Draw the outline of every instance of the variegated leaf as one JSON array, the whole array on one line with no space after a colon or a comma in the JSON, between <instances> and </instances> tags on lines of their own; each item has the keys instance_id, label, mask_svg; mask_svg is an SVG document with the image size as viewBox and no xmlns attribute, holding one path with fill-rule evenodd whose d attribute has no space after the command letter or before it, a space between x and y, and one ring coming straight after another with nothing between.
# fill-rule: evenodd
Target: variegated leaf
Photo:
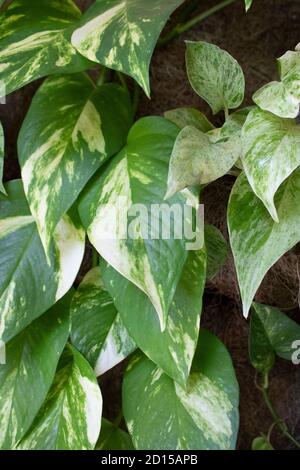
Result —
<instances>
[{"instance_id":1,"label":"variegated leaf","mask_svg":"<svg viewBox=\"0 0 300 470\"><path fill-rule=\"evenodd\" d=\"M215 226L209 224L205 224L204 230L205 236L205 245L207 253L207 270L206 275L207 279L212 279L218 272L226 261L228 254L228 248L227 243L222 234Z\"/></svg>"},{"instance_id":2,"label":"variegated leaf","mask_svg":"<svg viewBox=\"0 0 300 470\"><path fill-rule=\"evenodd\" d=\"M279 187L282 183L300 164L300 126L296 124L294 120L283 119L257 108L251 111L248 116L242 131L243 154L242 159L244 169L252 189L265 205L273 219L278 222L278 216L274 200L274 196Z\"/></svg>"},{"instance_id":3,"label":"variegated leaf","mask_svg":"<svg viewBox=\"0 0 300 470\"><path fill-rule=\"evenodd\" d=\"M53 73L67 73L85 70L90 66L90 62L80 55L72 45L70 40L74 25L81 17L80 11L71 0L41 0L37 1L19 0L11 3L0 16L0 79L5 86L6 95L37 79Z\"/></svg>"},{"instance_id":4,"label":"variegated leaf","mask_svg":"<svg viewBox=\"0 0 300 470\"><path fill-rule=\"evenodd\" d=\"M248 11L252 5L253 1L254 0L245 0L245 3L246 11Z\"/></svg>"},{"instance_id":5,"label":"variegated leaf","mask_svg":"<svg viewBox=\"0 0 300 470\"><path fill-rule=\"evenodd\" d=\"M150 94L149 75L149 67L152 54L159 36L171 13L181 4L184 0L153 0L149 3L149 0L96 0L84 15L78 27L72 35L72 44L82 55L93 61L104 65L109 68L123 72L133 77L141 86L149 97Z\"/></svg>"},{"instance_id":6,"label":"variegated leaf","mask_svg":"<svg viewBox=\"0 0 300 470\"><path fill-rule=\"evenodd\" d=\"M171 230L179 231L181 223L184 223L184 208L188 202L198 200L188 192L178 195L166 203L162 204L166 190L167 173L170 156L179 129L166 119L158 117L149 117L138 120L129 133L127 145L123 151L113 159L104 172L93 183L85 193L79 205L80 214L90 240L102 257L122 275L146 293L154 306L159 318L162 331L166 325L167 315L187 256L186 241L181 231L177 238L170 232L164 233L167 229L166 219L169 218ZM180 214L174 218L174 205ZM162 217L165 222L162 229Z\"/></svg>"},{"instance_id":7,"label":"variegated leaf","mask_svg":"<svg viewBox=\"0 0 300 470\"><path fill-rule=\"evenodd\" d=\"M278 211L279 223L273 221L262 202L255 196L244 174L239 176L232 190L228 208L228 221L230 241L235 261L235 265L243 304L243 313L246 318L254 296L266 273L277 260L300 241L300 206L298 202L300 195L300 171L298 168L280 188L276 195L275 200Z\"/></svg>"},{"instance_id":8,"label":"variegated leaf","mask_svg":"<svg viewBox=\"0 0 300 470\"><path fill-rule=\"evenodd\" d=\"M159 321L155 313L154 308L145 294L104 262L102 268L104 282L112 296L126 327L140 349L167 374L184 387L187 380L198 341L199 328L202 305L202 298L205 282L205 275L206 255L204 250L190 252L182 272L169 312L165 331L161 333Z\"/></svg>"},{"instance_id":9,"label":"variegated leaf","mask_svg":"<svg viewBox=\"0 0 300 470\"><path fill-rule=\"evenodd\" d=\"M203 132L207 132L215 128L206 117L203 113L196 109L192 108L188 108L182 107L184 108L179 108L168 111L164 113L164 117L169 120L175 124L181 129L187 126L191 126Z\"/></svg>"},{"instance_id":10,"label":"variegated leaf","mask_svg":"<svg viewBox=\"0 0 300 470\"><path fill-rule=\"evenodd\" d=\"M189 80L195 92L209 104L214 114L218 113L221 109L226 111L239 107L242 102L244 97L245 83L243 72L239 64L229 53L215 45L200 41L197 42L187 41L186 62Z\"/></svg>"},{"instance_id":11,"label":"variegated leaf","mask_svg":"<svg viewBox=\"0 0 300 470\"><path fill-rule=\"evenodd\" d=\"M18 449L23 450L92 450L95 446L100 432L102 408L102 400L101 393L92 369L86 360L71 346L67 345L60 360L53 384L42 407L28 432L19 444Z\"/></svg>"},{"instance_id":12,"label":"variegated leaf","mask_svg":"<svg viewBox=\"0 0 300 470\"><path fill-rule=\"evenodd\" d=\"M253 101L263 110L268 111L280 117L285 118L294 118L298 116L299 110L299 100L292 95L288 92L285 86L282 82L273 81L264 86L257 91L253 96Z\"/></svg>"},{"instance_id":13,"label":"variegated leaf","mask_svg":"<svg viewBox=\"0 0 300 470\"><path fill-rule=\"evenodd\" d=\"M295 51L288 51L282 56L278 60L280 75L282 81L288 91L300 102L300 49L298 44Z\"/></svg>"},{"instance_id":14,"label":"variegated leaf","mask_svg":"<svg viewBox=\"0 0 300 470\"><path fill-rule=\"evenodd\" d=\"M4 135L2 126L0 121L0 192L5 193L5 190L3 184L3 174L4 156Z\"/></svg>"},{"instance_id":15,"label":"variegated leaf","mask_svg":"<svg viewBox=\"0 0 300 470\"><path fill-rule=\"evenodd\" d=\"M238 426L238 412L239 392L235 374L229 354L223 344L209 332L201 329L199 343L193 363L193 367L186 388L175 383L147 358L141 356L132 361L126 372L123 384L123 404L125 420L135 448L139 450L227 450L235 448Z\"/></svg>"},{"instance_id":16,"label":"variegated leaf","mask_svg":"<svg viewBox=\"0 0 300 470\"><path fill-rule=\"evenodd\" d=\"M256 303L252 303L253 311L251 317L249 344L249 354L252 365L261 373L268 373L274 364L275 358L275 354L284 359L291 361L295 349L293 348L294 342L300 340L300 325L276 308L269 306Z\"/></svg>"},{"instance_id":17,"label":"variegated leaf","mask_svg":"<svg viewBox=\"0 0 300 470\"><path fill-rule=\"evenodd\" d=\"M95 449L98 450L110 450L108 451L117 450L134 450L132 442L128 433L117 427L112 423L105 419L102 419L101 431L99 439Z\"/></svg>"},{"instance_id":18,"label":"variegated leaf","mask_svg":"<svg viewBox=\"0 0 300 470\"><path fill-rule=\"evenodd\" d=\"M6 345L6 364L0 366L0 449L13 449L28 430L45 399L54 377L58 361L68 339L70 326L70 301L73 293L71 292L45 314L30 325Z\"/></svg>"},{"instance_id":19,"label":"variegated leaf","mask_svg":"<svg viewBox=\"0 0 300 470\"><path fill-rule=\"evenodd\" d=\"M71 329L71 340L74 345L84 356L95 369L95 374L98 376L106 372L124 359L136 349L136 345L129 335L118 313L111 297L103 285L101 277L100 269L97 267L89 271L81 283L73 299L71 309L72 328Z\"/></svg>"},{"instance_id":20,"label":"variegated leaf","mask_svg":"<svg viewBox=\"0 0 300 470\"><path fill-rule=\"evenodd\" d=\"M38 91L34 98L21 130L18 141L19 159L22 171L22 178L32 214L34 215L43 244L47 252L49 248L54 230L61 218L72 205L87 182L105 160L120 150L124 144L132 121L131 105L128 94L119 85L107 84L97 88L86 74L75 74L73 75L49 77ZM49 102L55 104L49 106Z\"/></svg>"},{"instance_id":21,"label":"variegated leaf","mask_svg":"<svg viewBox=\"0 0 300 470\"><path fill-rule=\"evenodd\" d=\"M69 290L75 279L83 258L85 237L83 229L79 227L73 216L66 215L57 226L50 252L50 266L47 262L34 220L29 210L21 181L17 180L4 185L9 197L0 195L0 317L0 339L7 341L16 335L30 323L48 309Z\"/></svg>"},{"instance_id":22,"label":"variegated leaf","mask_svg":"<svg viewBox=\"0 0 300 470\"><path fill-rule=\"evenodd\" d=\"M172 152L169 169L168 180L168 189L166 195L166 199L171 197L177 192L189 186L200 184L207 184L225 175L234 165L240 155L240 140L239 136L224 137L220 134L218 129L213 130L206 134L196 128L191 126L187 126L181 130L177 138Z\"/></svg>"}]
</instances>

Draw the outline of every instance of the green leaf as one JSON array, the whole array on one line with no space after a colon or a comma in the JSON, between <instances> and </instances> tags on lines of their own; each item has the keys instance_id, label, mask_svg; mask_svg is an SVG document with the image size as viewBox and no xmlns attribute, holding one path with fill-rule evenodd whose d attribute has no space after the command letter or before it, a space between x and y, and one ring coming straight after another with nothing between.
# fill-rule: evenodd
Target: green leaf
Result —
<instances>
[{"instance_id":1,"label":"green leaf","mask_svg":"<svg viewBox=\"0 0 300 470\"><path fill-rule=\"evenodd\" d=\"M201 330L199 340L199 345L194 359L192 371L185 389L175 383L147 358L143 357L136 358L129 366L126 372L123 384L123 404L126 423L136 449L141 450L205 450L214 449L227 450L235 448L238 426L238 408L239 394L237 381L229 354L223 344L209 332Z\"/></svg>"},{"instance_id":2,"label":"green leaf","mask_svg":"<svg viewBox=\"0 0 300 470\"><path fill-rule=\"evenodd\" d=\"M268 440L266 436L263 435L254 439L252 443L251 450L274 450L273 446L271 444Z\"/></svg>"},{"instance_id":3,"label":"green leaf","mask_svg":"<svg viewBox=\"0 0 300 470\"><path fill-rule=\"evenodd\" d=\"M298 203L300 195L300 171L298 168L279 189L275 198L280 222L276 223L272 220L263 204L254 194L244 173L238 177L233 187L228 206L228 222L230 241L234 257L243 305L244 316L248 317L248 312L255 294L266 273L277 260L300 241L300 207Z\"/></svg>"},{"instance_id":4,"label":"green leaf","mask_svg":"<svg viewBox=\"0 0 300 470\"><path fill-rule=\"evenodd\" d=\"M218 133L218 128L206 134L192 126L187 126L181 130L176 140L171 157L168 178L168 189L165 198L171 197L177 192L189 186L209 183L225 175L229 171L240 156L240 140L238 136L224 137Z\"/></svg>"},{"instance_id":5,"label":"green leaf","mask_svg":"<svg viewBox=\"0 0 300 470\"><path fill-rule=\"evenodd\" d=\"M81 17L80 11L71 0L58 1L54 0L41 0L37 2L25 0L19 0L11 3L0 16L0 78L4 84L7 94L39 78L55 73L71 73L84 70L91 66L90 62L81 56L71 44L70 40L74 25Z\"/></svg>"},{"instance_id":6,"label":"green leaf","mask_svg":"<svg viewBox=\"0 0 300 470\"><path fill-rule=\"evenodd\" d=\"M1 428L0 439L0 449L12 449L28 430L45 399L54 377L58 361L68 339L70 326L70 318L69 311L71 297L70 293L44 315L35 321L6 345L6 364L0 366L0 385L1 389L0 400L0 424Z\"/></svg>"},{"instance_id":7,"label":"green leaf","mask_svg":"<svg viewBox=\"0 0 300 470\"><path fill-rule=\"evenodd\" d=\"M183 268L168 315L166 329L161 333L158 318L152 305L147 296L140 290L104 262L102 266L103 280L113 298L122 319L128 331L140 349L167 374L183 386L187 380L198 341L200 318L202 306L202 298L205 282L205 273L206 257L204 249L197 251L191 251Z\"/></svg>"},{"instance_id":8,"label":"green leaf","mask_svg":"<svg viewBox=\"0 0 300 470\"><path fill-rule=\"evenodd\" d=\"M248 11L252 5L253 1L254 0L245 0L246 13Z\"/></svg>"},{"instance_id":9,"label":"green leaf","mask_svg":"<svg viewBox=\"0 0 300 470\"><path fill-rule=\"evenodd\" d=\"M242 69L236 60L227 52L215 45L200 41L197 42L187 41L186 59L187 69L189 80L195 92L209 104L214 114L218 113L221 110L227 110L239 107L244 98L245 81Z\"/></svg>"},{"instance_id":10,"label":"green leaf","mask_svg":"<svg viewBox=\"0 0 300 470\"><path fill-rule=\"evenodd\" d=\"M112 423L106 420L107 419L102 419L101 431L99 439L95 449L98 450L134 450L134 448L130 437L128 433L117 427Z\"/></svg>"},{"instance_id":11,"label":"green leaf","mask_svg":"<svg viewBox=\"0 0 300 470\"><path fill-rule=\"evenodd\" d=\"M87 230L90 241L105 260L127 279L132 282L148 296L154 306L160 320L161 330L165 329L167 316L187 255L185 239L173 236L172 227L169 233L161 233L162 218L170 217L171 223L177 230L183 219L185 205L191 201L194 205L199 200L188 192L174 197L171 202L163 203L166 186L168 166L171 153L178 130L174 124L163 118L157 117L149 117L138 120L129 133L127 145L123 151L111 161L106 169L93 183L84 194L79 206L82 221ZM181 214L174 225L174 205Z\"/></svg>"},{"instance_id":12,"label":"green leaf","mask_svg":"<svg viewBox=\"0 0 300 470\"><path fill-rule=\"evenodd\" d=\"M24 193L21 180L15 180L5 185L8 197L0 195L0 318L0 339L7 341L17 334L36 318L47 310L69 290L73 283L81 264L84 252L84 242L85 235L83 229L78 227L73 215L66 215L58 225L55 232L50 254L50 265L48 265L33 217L30 213Z\"/></svg>"},{"instance_id":13,"label":"green leaf","mask_svg":"<svg viewBox=\"0 0 300 470\"><path fill-rule=\"evenodd\" d=\"M300 326L286 315L276 308L256 303L253 303L253 311L251 318L249 345L249 352L252 365L260 372L267 373L273 366L275 358L275 354L284 359L291 361L295 350L294 343L300 339Z\"/></svg>"},{"instance_id":14,"label":"green leaf","mask_svg":"<svg viewBox=\"0 0 300 470\"><path fill-rule=\"evenodd\" d=\"M54 381L44 404L39 412L30 429L18 446L19 450L92 450L95 446L99 435L101 423L102 403L101 393L92 369L84 358L68 344L60 360Z\"/></svg>"},{"instance_id":15,"label":"green leaf","mask_svg":"<svg viewBox=\"0 0 300 470\"><path fill-rule=\"evenodd\" d=\"M212 279L219 271L225 262L227 258L228 254L228 247L227 243L222 234L215 226L209 224L205 224L204 229L205 239L205 243L207 254L207 270L206 275L207 279Z\"/></svg>"},{"instance_id":16,"label":"green leaf","mask_svg":"<svg viewBox=\"0 0 300 470\"><path fill-rule=\"evenodd\" d=\"M292 95L288 92L285 86L282 82L273 81L264 86L257 91L253 96L253 101L263 110L268 111L280 117L285 118L296 118L299 112L299 101Z\"/></svg>"},{"instance_id":17,"label":"green leaf","mask_svg":"<svg viewBox=\"0 0 300 470\"><path fill-rule=\"evenodd\" d=\"M5 190L3 184L3 174L4 156L4 135L2 126L0 121L0 192L4 193L5 195Z\"/></svg>"},{"instance_id":18,"label":"green leaf","mask_svg":"<svg viewBox=\"0 0 300 470\"><path fill-rule=\"evenodd\" d=\"M147 95L150 96L149 73L150 60L156 43L163 28L171 13L181 4L184 0L170 0L166 2L162 0L138 0L105 0L96 0L84 15L78 27L72 35L72 44L82 55L93 61L104 65L109 68L123 72L134 78L141 86Z\"/></svg>"},{"instance_id":19,"label":"green leaf","mask_svg":"<svg viewBox=\"0 0 300 470\"><path fill-rule=\"evenodd\" d=\"M164 113L164 117L172 122L177 125L180 129L182 129L187 126L191 126L203 132L207 132L215 128L209 121L203 113L196 109L183 107L168 111Z\"/></svg>"},{"instance_id":20,"label":"green leaf","mask_svg":"<svg viewBox=\"0 0 300 470\"><path fill-rule=\"evenodd\" d=\"M94 368L97 376L102 374L123 360L136 349L136 345L128 334L109 294L103 285L101 277L100 269L97 267L89 271L78 288L72 302L71 311L72 326L71 333L71 339L74 346L78 349Z\"/></svg>"},{"instance_id":21,"label":"green leaf","mask_svg":"<svg viewBox=\"0 0 300 470\"><path fill-rule=\"evenodd\" d=\"M274 201L274 195L282 183L300 164L300 126L295 124L295 120L285 120L274 115L256 108L249 113L242 132L243 152L242 161L244 169L252 189L265 205L274 221L278 222L278 215Z\"/></svg>"},{"instance_id":22,"label":"green leaf","mask_svg":"<svg viewBox=\"0 0 300 470\"><path fill-rule=\"evenodd\" d=\"M288 51L281 57L278 60L279 67L281 79L284 85L289 92L300 102L300 49L298 44L295 51ZM299 107L298 110L299 113Z\"/></svg>"},{"instance_id":23,"label":"green leaf","mask_svg":"<svg viewBox=\"0 0 300 470\"><path fill-rule=\"evenodd\" d=\"M61 218L72 205L87 182L104 161L120 150L126 141L132 118L131 106L128 94L116 84L106 84L97 88L86 74L72 75L51 77L45 81L35 96L20 133L18 144L23 183L31 211L35 218L44 247L48 250L54 230Z\"/></svg>"}]
</instances>

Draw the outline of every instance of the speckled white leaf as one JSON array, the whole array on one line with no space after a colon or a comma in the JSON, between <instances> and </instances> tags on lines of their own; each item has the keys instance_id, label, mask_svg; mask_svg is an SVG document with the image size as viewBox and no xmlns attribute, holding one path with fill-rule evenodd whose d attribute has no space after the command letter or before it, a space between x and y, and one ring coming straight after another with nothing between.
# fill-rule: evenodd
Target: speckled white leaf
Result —
<instances>
[{"instance_id":1,"label":"speckled white leaf","mask_svg":"<svg viewBox=\"0 0 300 470\"><path fill-rule=\"evenodd\" d=\"M203 132L207 132L213 129L214 127L202 112L194 108L190 108L182 107L184 108L179 108L168 111L164 113L164 117L169 120L175 124L181 129L187 126L192 126Z\"/></svg>"},{"instance_id":2,"label":"speckled white leaf","mask_svg":"<svg viewBox=\"0 0 300 470\"><path fill-rule=\"evenodd\" d=\"M95 446L100 432L102 408L102 399L100 390L92 369L86 360L71 346L67 345L61 357L53 384L42 407L28 432L19 444L18 449L23 450L92 450Z\"/></svg>"},{"instance_id":3,"label":"speckled white leaf","mask_svg":"<svg viewBox=\"0 0 300 470\"><path fill-rule=\"evenodd\" d=\"M113 298L122 319L131 336L135 339L138 347L167 374L183 386L187 381L198 340L199 328L202 305L202 298L205 282L206 255L204 249L197 251L191 251L184 266L168 315L165 332L161 332L158 318L155 314L154 308L145 294L104 262L102 264L103 280Z\"/></svg>"},{"instance_id":4,"label":"speckled white leaf","mask_svg":"<svg viewBox=\"0 0 300 470\"><path fill-rule=\"evenodd\" d=\"M196 354L193 363L192 371L189 377L186 389L175 383L147 358L141 356L132 361L125 374L123 385L123 406L126 423L136 449L143 450L227 450L235 448L238 427L238 411L239 393L236 379L230 356L223 344L209 332L201 330Z\"/></svg>"},{"instance_id":5,"label":"speckled white leaf","mask_svg":"<svg viewBox=\"0 0 300 470\"><path fill-rule=\"evenodd\" d=\"M37 1L19 0L11 3L0 16L0 80L4 83L6 95L37 79L53 73L71 73L87 69L92 64L79 54L70 42L71 35L74 28L74 23L77 23L81 16L80 10L76 7L72 0L41 0Z\"/></svg>"},{"instance_id":6,"label":"speckled white leaf","mask_svg":"<svg viewBox=\"0 0 300 470\"><path fill-rule=\"evenodd\" d=\"M106 84L98 88L85 73L71 75L50 77L45 81L36 94L23 124L18 141L19 158L25 191L32 213L35 217L40 235L44 246L48 252L54 230L61 218L72 205L87 182L104 161L120 150L124 144L132 121L132 114L129 96L122 88L114 84Z\"/></svg>"},{"instance_id":7,"label":"speckled white leaf","mask_svg":"<svg viewBox=\"0 0 300 470\"><path fill-rule=\"evenodd\" d=\"M221 110L225 110L234 109L240 106L244 98L245 82L243 72L239 64L229 53L215 45L200 41L197 42L187 41L186 59L187 69L189 80L195 92L209 104L214 114L218 113Z\"/></svg>"},{"instance_id":8,"label":"speckled white leaf","mask_svg":"<svg viewBox=\"0 0 300 470\"><path fill-rule=\"evenodd\" d=\"M0 121L0 192L5 193L5 190L3 184L3 174L4 156L4 135L2 126Z\"/></svg>"},{"instance_id":9,"label":"speckled white leaf","mask_svg":"<svg viewBox=\"0 0 300 470\"><path fill-rule=\"evenodd\" d=\"M192 198L190 192L178 195L163 205L159 213L151 212L153 204L162 205L166 190L167 172L171 152L179 129L168 120L158 117L150 117L139 120L130 131L125 149L113 159L104 172L96 179L83 196L79 206L80 215L91 242L103 258L121 274L138 287L149 297L159 317L162 330L165 329L167 316L187 255L185 238L175 238L171 232L163 237L161 228L155 229L162 219L163 214L173 220L174 212L170 211L170 204L177 204L184 218L183 208ZM133 204L139 204L137 212L129 214ZM127 236L129 230L134 232L134 236ZM119 218L116 224L116 214ZM177 217L176 224L180 224Z\"/></svg>"},{"instance_id":10,"label":"speckled white leaf","mask_svg":"<svg viewBox=\"0 0 300 470\"><path fill-rule=\"evenodd\" d=\"M299 203L300 193L300 171L298 168L279 189L275 198L279 219L279 223L274 222L263 204L254 194L244 174L239 176L232 190L228 208L228 222L230 241L235 261L235 265L243 304L243 313L246 318L256 292L266 273L277 260L300 241L300 207Z\"/></svg>"},{"instance_id":11,"label":"speckled white leaf","mask_svg":"<svg viewBox=\"0 0 300 470\"><path fill-rule=\"evenodd\" d=\"M300 126L296 124L294 120L280 118L270 113L255 108L249 114L242 131L242 138L243 152L242 161L244 169L250 184L255 193L263 202L274 220L278 222L278 216L274 201L274 195L281 184L300 164Z\"/></svg>"},{"instance_id":12,"label":"speckled white leaf","mask_svg":"<svg viewBox=\"0 0 300 470\"><path fill-rule=\"evenodd\" d=\"M0 366L0 449L13 449L18 442L28 430L45 399L54 377L58 361L68 339L70 326L70 317L69 313L70 303L72 293L70 293L43 316L36 320L6 345L6 364Z\"/></svg>"},{"instance_id":13,"label":"speckled white leaf","mask_svg":"<svg viewBox=\"0 0 300 470\"><path fill-rule=\"evenodd\" d=\"M280 75L282 81L288 91L300 102L300 49L298 44L295 51L288 51L281 57L278 60Z\"/></svg>"},{"instance_id":14,"label":"speckled white leaf","mask_svg":"<svg viewBox=\"0 0 300 470\"><path fill-rule=\"evenodd\" d=\"M83 229L78 226L73 213L64 217L56 228L50 252L50 265L48 265L45 254L38 233L36 225L28 207L21 181L17 180L4 185L9 197L0 195L0 330L0 339L7 341L17 334L36 318L47 310L69 290L75 279L83 258L85 237Z\"/></svg>"},{"instance_id":15,"label":"speckled white leaf","mask_svg":"<svg viewBox=\"0 0 300 470\"><path fill-rule=\"evenodd\" d=\"M102 282L100 269L97 267L89 271L78 288L72 302L71 311L72 326L71 331L71 340L75 347L79 350L95 369L95 374L98 376L106 372L124 359L136 349L136 345L129 335L118 313L111 297L105 288Z\"/></svg>"},{"instance_id":16,"label":"speckled white leaf","mask_svg":"<svg viewBox=\"0 0 300 470\"><path fill-rule=\"evenodd\" d=\"M159 36L171 13L181 4L184 0L153 0L149 3L149 0L96 0L84 15L78 27L72 35L72 44L82 55L93 61L98 62L108 67L125 73L133 77L141 86L149 97L150 94L149 75L149 67L152 54Z\"/></svg>"},{"instance_id":17,"label":"speckled white leaf","mask_svg":"<svg viewBox=\"0 0 300 470\"><path fill-rule=\"evenodd\" d=\"M263 110L268 111L280 117L285 118L296 118L299 112L299 100L289 93L283 83L274 81L274 82L269 83L258 90L253 96L253 101Z\"/></svg>"}]
</instances>

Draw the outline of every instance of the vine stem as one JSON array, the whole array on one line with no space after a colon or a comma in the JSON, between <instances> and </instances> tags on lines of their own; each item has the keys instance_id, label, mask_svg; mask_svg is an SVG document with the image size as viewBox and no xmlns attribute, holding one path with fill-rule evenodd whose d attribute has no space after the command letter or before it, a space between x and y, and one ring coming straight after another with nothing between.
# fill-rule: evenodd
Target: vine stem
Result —
<instances>
[{"instance_id":1,"label":"vine stem","mask_svg":"<svg viewBox=\"0 0 300 470\"><path fill-rule=\"evenodd\" d=\"M167 44L181 34L190 29L198 23L206 19L227 6L237 1L238 0L223 0L223 1L207 10L201 13L183 24L179 24L175 26L172 30L158 41L158 46L163 46Z\"/></svg>"}]
</instances>

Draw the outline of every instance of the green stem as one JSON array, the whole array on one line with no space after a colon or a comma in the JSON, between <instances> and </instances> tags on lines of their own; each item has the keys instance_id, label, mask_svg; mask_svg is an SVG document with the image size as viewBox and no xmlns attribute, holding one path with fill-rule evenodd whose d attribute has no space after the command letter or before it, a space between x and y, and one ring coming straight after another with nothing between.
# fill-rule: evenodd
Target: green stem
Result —
<instances>
[{"instance_id":1,"label":"green stem","mask_svg":"<svg viewBox=\"0 0 300 470\"><path fill-rule=\"evenodd\" d=\"M97 85L100 86L104 84L107 80L109 75L109 69L104 66L102 66L100 70L99 76L97 81Z\"/></svg>"},{"instance_id":2,"label":"green stem","mask_svg":"<svg viewBox=\"0 0 300 470\"><path fill-rule=\"evenodd\" d=\"M128 90L128 88L126 80L124 76L121 72L117 71L117 76L122 86L125 90Z\"/></svg>"},{"instance_id":3,"label":"green stem","mask_svg":"<svg viewBox=\"0 0 300 470\"><path fill-rule=\"evenodd\" d=\"M190 29L198 23L206 19L227 6L237 1L238 0L223 0L223 1L211 8L200 14L195 16L195 17L183 24L179 24L174 27L167 35L163 37L159 40L158 45L161 46L165 45L186 31Z\"/></svg>"}]
</instances>

